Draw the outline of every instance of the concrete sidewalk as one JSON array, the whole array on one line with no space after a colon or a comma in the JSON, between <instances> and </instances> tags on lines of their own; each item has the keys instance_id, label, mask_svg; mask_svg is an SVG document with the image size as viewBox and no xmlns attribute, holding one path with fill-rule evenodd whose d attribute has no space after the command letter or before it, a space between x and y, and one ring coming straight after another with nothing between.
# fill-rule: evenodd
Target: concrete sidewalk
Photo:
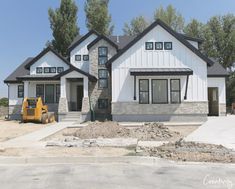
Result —
<instances>
[{"instance_id":1,"label":"concrete sidewalk","mask_svg":"<svg viewBox=\"0 0 235 189\"><path fill-rule=\"evenodd\" d=\"M207 143L222 145L228 148L235 150L235 116L233 115L227 115L229 116L213 117L209 117L207 122L206 122L200 127L192 133L185 138L186 141L191 141Z\"/></svg>"},{"instance_id":2,"label":"concrete sidewalk","mask_svg":"<svg viewBox=\"0 0 235 189\"><path fill-rule=\"evenodd\" d=\"M72 122L62 122L60 123L56 123L54 124L41 129L25 135L12 139L2 143L1 144L2 147L41 147L45 146L45 142L41 142L39 141L62 130L72 125L74 123Z\"/></svg>"}]
</instances>

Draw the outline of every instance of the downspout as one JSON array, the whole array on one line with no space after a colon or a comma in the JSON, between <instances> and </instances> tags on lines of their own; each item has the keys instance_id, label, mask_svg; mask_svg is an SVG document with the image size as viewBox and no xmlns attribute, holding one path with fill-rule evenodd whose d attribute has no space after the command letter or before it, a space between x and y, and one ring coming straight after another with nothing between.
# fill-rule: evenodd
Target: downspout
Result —
<instances>
[{"instance_id":1,"label":"downspout","mask_svg":"<svg viewBox=\"0 0 235 189\"><path fill-rule=\"evenodd\" d=\"M7 119L9 120L10 111L9 104L9 95L10 97L9 91L10 93L9 88L9 84L7 82L8 90L8 112Z\"/></svg>"}]
</instances>

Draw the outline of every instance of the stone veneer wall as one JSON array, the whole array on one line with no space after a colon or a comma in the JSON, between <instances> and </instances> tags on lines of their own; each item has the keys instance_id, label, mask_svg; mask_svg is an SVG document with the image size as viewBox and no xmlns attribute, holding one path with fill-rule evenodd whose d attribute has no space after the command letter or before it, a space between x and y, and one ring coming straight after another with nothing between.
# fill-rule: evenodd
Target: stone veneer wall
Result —
<instances>
[{"instance_id":1,"label":"stone veneer wall","mask_svg":"<svg viewBox=\"0 0 235 189\"><path fill-rule=\"evenodd\" d=\"M112 103L112 110L113 120L116 121L205 121L208 113L208 103L206 102L184 102L180 104L140 104L137 102L119 102L117 103Z\"/></svg>"},{"instance_id":2,"label":"stone veneer wall","mask_svg":"<svg viewBox=\"0 0 235 189\"><path fill-rule=\"evenodd\" d=\"M223 116L227 114L226 109L226 104L224 103L220 103L219 106L219 116Z\"/></svg>"},{"instance_id":3,"label":"stone veneer wall","mask_svg":"<svg viewBox=\"0 0 235 189\"><path fill-rule=\"evenodd\" d=\"M111 117L111 78L110 73L109 71L108 82L108 88L100 89L98 87L98 81L96 82L89 82L89 93L91 104L92 107L95 112L95 117L98 118L98 117L103 118L107 118ZM98 47L99 47L103 46L108 47L108 59L109 59L117 53L116 49L104 40L103 39L96 43L90 50L89 48L90 70L90 74L95 76L98 80L98 69L108 69L104 66L106 65L99 65L98 62ZM108 109L103 110L99 109L98 108L98 99L108 99Z\"/></svg>"},{"instance_id":4,"label":"stone veneer wall","mask_svg":"<svg viewBox=\"0 0 235 189\"><path fill-rule=\"evenodd\" d=\"M81 118L82 121L87 121L91 119L90 111L90 107L89 98L87 97L83 97L82 103Z\"/></svg>"}]
</instances>

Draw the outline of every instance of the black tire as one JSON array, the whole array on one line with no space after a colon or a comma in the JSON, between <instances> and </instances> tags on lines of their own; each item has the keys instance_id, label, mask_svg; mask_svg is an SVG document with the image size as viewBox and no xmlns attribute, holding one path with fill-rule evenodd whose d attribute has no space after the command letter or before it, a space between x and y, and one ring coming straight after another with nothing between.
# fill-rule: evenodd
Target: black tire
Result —
<instances>
[{"instance_id":1,"label":"black tire","mask_svg":"<svg viewBox=\"0 0 235 189\"><path fill-rule=\"evenodd\" d=\"M49 113L49 117L48 115L49 119L49 123L51 123L55 121L55 118L54 113Z\"/></svg>"},{"instance_id":2,"label":"black tire","mask_svg":"<svg viewBox=\"0 0 235 189\"><path fill-rule=\"evenodd\" d=\"M49 122L48 115L46 114L42 114L42 119L41 120L42 124L47 124Z\"/></svg>"}]
</instances>

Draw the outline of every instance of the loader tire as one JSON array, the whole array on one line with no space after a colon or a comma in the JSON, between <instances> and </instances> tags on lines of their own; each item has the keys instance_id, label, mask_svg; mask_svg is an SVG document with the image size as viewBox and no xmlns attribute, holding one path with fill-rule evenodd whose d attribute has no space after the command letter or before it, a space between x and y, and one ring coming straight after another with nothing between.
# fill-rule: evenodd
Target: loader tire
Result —
<instances>
[{"instance_id":1,"label":"loader tire","mask_svg":"<svg viewBox=\"0 0 235 189\"><path fill-rule=\"evenodd\" d=\"M48 115L46 114L42 114L42 122L41 120L42 124L47 124L49 122Z\"/></svg>"},{"instance_id":2,"label":"loader tire","mask_svg":"<svg viewBox=\"0 0 235 189\"><path fill-rule=\"evenodd\" d=\"M51 123L55 121L55 118L54 113L50 113L52 114L49 114L49 123Z\"/></svg>"}]
</instances>

